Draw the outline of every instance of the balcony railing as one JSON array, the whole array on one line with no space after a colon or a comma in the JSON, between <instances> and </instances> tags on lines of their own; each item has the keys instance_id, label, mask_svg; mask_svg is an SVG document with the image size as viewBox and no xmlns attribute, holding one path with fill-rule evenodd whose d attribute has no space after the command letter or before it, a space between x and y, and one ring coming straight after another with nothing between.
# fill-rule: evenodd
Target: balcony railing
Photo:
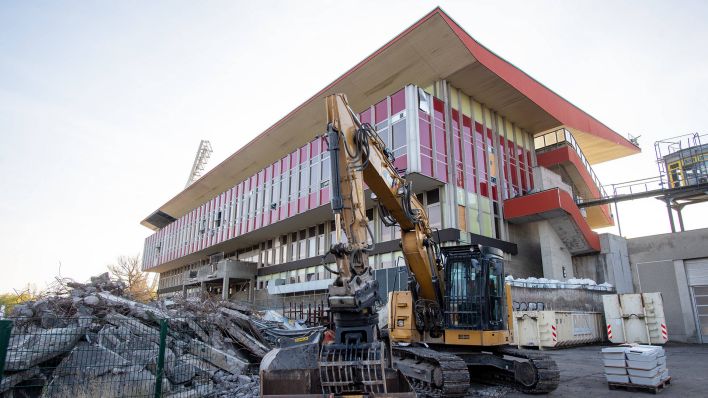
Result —
<instances>
[{"instance_id":1,"label":"balcony railing","mask_svg":"<svg viewBox=\"0 0 708 398\"><path fill-rule=\"evenodd\" d=\"M600 192L600 197L607 197L607 194L604 188L581 149L571 132L564 128L561 128L541 135L534 138L535 149L540 150L546 148L556 147L562 145L567 145L574 149L576 153L585 167L591 178ZM588 199L595 199L593 198L585 198Z\"/></svg>"}]
</instances>

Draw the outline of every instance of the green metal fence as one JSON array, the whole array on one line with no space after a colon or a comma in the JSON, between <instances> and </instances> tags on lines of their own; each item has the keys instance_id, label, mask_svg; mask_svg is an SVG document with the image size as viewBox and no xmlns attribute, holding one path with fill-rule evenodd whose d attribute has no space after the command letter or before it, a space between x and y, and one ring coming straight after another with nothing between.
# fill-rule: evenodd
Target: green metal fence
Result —
<instances>
[{"instance_id":1,"label":"green metal fence","mask_svg":"<svg viewBox=\"0 0 708 398\"><path fill-rule=\"evenodd\" d=\"M0 320L0 398L37 397L204 397L246 396L256 396L257 378L248 376L253 370L252 359L228 339L212 337L223 334L212 332L216 325L206 319L181 318L157 319L152 322L143 322L131 317L114 314L103 318L91 317L59 318L55 317L23 318Z\"/></svg>"}]
</instances>

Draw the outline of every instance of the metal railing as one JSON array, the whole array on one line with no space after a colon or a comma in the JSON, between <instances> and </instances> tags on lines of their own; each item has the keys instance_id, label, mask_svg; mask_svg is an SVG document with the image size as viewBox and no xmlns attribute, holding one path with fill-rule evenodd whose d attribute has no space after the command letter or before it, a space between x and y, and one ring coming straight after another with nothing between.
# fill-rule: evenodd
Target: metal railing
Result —
<instances>
[{"instance_id":1,"label":"metal railing","mask_svg":"<svg viewBox=\"0 0 708 398\"><path fill-rule=\"evenodd\" d=\"M561 128L541 135L534 138L534 143L536 151L546 148L556 147L563 145L567 145L574 149L579 158L589 174L591 178L600 192L600 197L606 197L607 193L583 152L571 132L564 128Z\"/></svg>"},{"instance_id":2,"label":"metal railing","mask_svg":"<svg viewBox=\"0 0 708 398\"><path fill-rule=\"evenodd\" d=\"M653 191L663 189L669 186L663 181L662 176L656 176L641 179L623 182L619 183L609 184L603 187L613 197L623 195L631 195Z\"/></svg>"}]
</instances>

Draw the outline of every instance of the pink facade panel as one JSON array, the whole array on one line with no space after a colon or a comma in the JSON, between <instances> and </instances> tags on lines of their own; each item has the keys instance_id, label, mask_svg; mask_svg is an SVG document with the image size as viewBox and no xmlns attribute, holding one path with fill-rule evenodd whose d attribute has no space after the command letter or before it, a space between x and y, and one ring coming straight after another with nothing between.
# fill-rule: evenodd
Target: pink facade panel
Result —
<instances>
[{"instance_id":1,"label":"pink facade panel","mask_svg":"<svg viewBox=\"0 0 708 398\"><path fill-rule=\"evenodd\" d=\"M374 106L375 114L375 120L376 124L377 124L385 120L389 117L388 113L387 104L387 100L384 100L379 102Z\"/></svg>"},{"instance_id":2,"label":"pink facade panel","mask_svg":"<svg viewBox=\"0 0 708 398\"><path fill-rule=\"evenodd\" d=\"M367 108L366 110L362 112L359 116L360 117L360 121L362 124L367 123L371 124L372 122L372 113L371 108Z\"/></svg>"},{"instance_id":3,"label":"pink facade panel","mask_svg":"<svg viewBox=\"0 0 708 398\"><path fill-rule=\"evenodd\" d=\"M320 190L320 202L323 204L328 204L326 203L330 202L330 188L329 186Z\"/></svg>"},{"instance_id":4,"label":"pink facade panel","mask_svg":"<svg viewBox=\"0 0 708 398\"><path fill-rule=\"evenodd\" d=\"M405 109L405 89L402 89L395 93L391 97L391 115L395 115Z\"/></svg>"}]
</instances>

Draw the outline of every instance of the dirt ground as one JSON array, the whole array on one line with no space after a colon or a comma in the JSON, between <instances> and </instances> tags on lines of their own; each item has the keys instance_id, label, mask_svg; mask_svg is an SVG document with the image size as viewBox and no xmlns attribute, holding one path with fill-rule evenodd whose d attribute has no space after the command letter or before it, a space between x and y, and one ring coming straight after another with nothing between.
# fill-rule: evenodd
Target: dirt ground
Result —
<instances>
[{"instance_id":1,"label":"dirt ground","mask_svg":"<svg viewBox=\"0 0 708 398\"><path fill-rule=\"evenodd\" d=\"M559 388L546 396L553 397L584 397L593 398L634 397L651 396L651 393L614 390L609 390L603 373L603 365L601 359L601 345L593 345L564 349L544 351L557 361L561 376ZM664 397L680 397L684 398L701 397L708 397L708 344L701 345L670 343L665 346L667 358L667 366L672 380L670 385L657 395ZM530 396L503 388L478 386L474 386L470 390L469 397L498 397L517 398Z\"/></svg>"}]
</instances>

